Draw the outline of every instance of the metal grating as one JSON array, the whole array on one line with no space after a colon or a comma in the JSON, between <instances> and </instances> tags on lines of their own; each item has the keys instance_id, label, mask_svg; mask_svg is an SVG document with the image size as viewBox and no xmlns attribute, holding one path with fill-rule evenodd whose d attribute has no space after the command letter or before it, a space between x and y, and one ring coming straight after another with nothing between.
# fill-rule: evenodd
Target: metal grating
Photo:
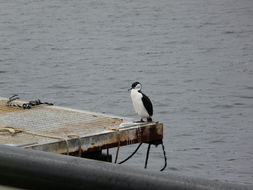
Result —
<instances>
[{"instance_id":1,"label":"metal grating","mask_svg":"<svg viewBox=\"0 0 253 190\"><path fill-rule=\"evenodd\" d=\"M30 109L25 109L13 107L6 106L6 100L2 99L0 101L0 126L5 126L25 129L26 130L41 133L47 135L53 135L66 138L69 134L84 135L100 132L109 128L117 127L123 120L119 118L114 118L100 114L96 113L91 113L78 110L67 109L61 107L41 105ZM2 135L0 139L1 144L13 144L34 143L32 142L42 143L50 141L51 139L44 138L23 134L17 134L14 136L6 135ZM21 103L16 101L15 103Z\"/></svg>"}]
</instances>

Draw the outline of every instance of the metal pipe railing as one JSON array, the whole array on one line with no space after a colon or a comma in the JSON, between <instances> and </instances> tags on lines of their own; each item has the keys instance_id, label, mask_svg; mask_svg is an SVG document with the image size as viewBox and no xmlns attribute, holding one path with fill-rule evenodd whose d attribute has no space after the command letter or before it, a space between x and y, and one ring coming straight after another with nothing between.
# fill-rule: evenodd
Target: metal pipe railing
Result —
<instances>
[{"instance_id":1,"label":"metal pipe railing","mask_svg":"<svg viewBox=\"0 0 253 190\"><path fill-rule=\"evenodd\" d=\"M31 189L97 189L123 190L127 189L132 190L150 190L148 189L177 190L185 189L194 190L209 190L213 189L218 190L227 190L236 189L238 190L253 189L252 187L240 185L225 184L207 180L197 179L193 179L186 177L181 177L166 173L156 172L152 172L145 170L141 170L119 165L112 164L104 162L75 157L56 154L8 146L0 145L0 184L10 186Z\"/></svg>"}]
</instances>

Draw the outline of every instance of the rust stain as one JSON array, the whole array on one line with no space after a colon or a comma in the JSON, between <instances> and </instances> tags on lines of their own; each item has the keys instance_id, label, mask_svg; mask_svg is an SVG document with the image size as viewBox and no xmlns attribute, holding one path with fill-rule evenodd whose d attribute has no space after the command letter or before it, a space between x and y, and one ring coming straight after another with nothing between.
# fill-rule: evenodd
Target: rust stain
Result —
<instances>
[{"instance_id":1,"label":"rust stain","mask_svg":"<svg viewBox=\"0 0 253 190\"><path fill-rule=\"evenodd\" d=\"M74 133L72 132L74 131L69 128L59 128L55 130L48 131L48 134L67 134Z\"/></svg>"},{"instance_id":2,"label":"rust stain","mask_svg":"<svg viewBox=\"0 0 253 190\"><path fill-rule=\"evenodd\" d=\"M156 124L151 126L149 127L151 128L144 128L142 134L142 141L145 142L150 142L158 140L161 140L163 137L163 125L161 124Z\"/></svg>"},{"instance_id":3,"label":"rust stain","mask_svg":"<svg viewBox=\"0 0 253 190\"><path fill-rule=\"evenodd\" d=\"M120 125L123 121L122 119L114 118L109 118L103 117L105 118L100 118L96 120L91 122L83 123L82 126L92 126L90 127L95 126L116 126Z\"/></svg>"},{"instance_id":4,"label":"rust stain","mask_svg":"<svg viewBox=\"0 0 253 190\"><path fill-rule=\"evenodd\" d=\"M82 151L87 152L91 152L104 149L110 148L114 148L118 146L124 146L132 144L140 143L141 142L146 143L150 143L156 145L161 144L163 137L163 133L161 133L163 129L163 125L161 124L157 124L147 127L142 127L138 130L137 130L135 135L134 136L130 138L127 132L120 133L116 136L113 138L107 140L106 144L100 144L98 145L94 142L91 143L92 147L90 147L85 150Z\"/></svg>"},{"instance_id":5,"label":"rust stain","mask_svg":"<svg viewBox=\"0 0 253 190\"><path fill-rule=\"evenodd\" d=\"M83 121L83 122L74 123L70 125L65 126L61 128L56 128L58 129L48 131L48 133L55 134L69 134L75 132L75 129L78 129L88 127L105 126L105 127L112 126L119 126L123 121L122 119L105 117L101 117L101 118L94 120L96 121L87 122Z\"/></svg>"},{"instance_id":6,"label":"rust stain","mask_svg":"<svg viewBox=\"0 0 253 190\"><path fill-rule=\"evenodd\" d=\"M96 120L89 122L82 122L72 125L75 129L76 126L77 128L82 127L90 127L103 126L107 127L108 126L116 126L120 125L123 121L122 119L113 118L109 118L104 117L100 118L97 118Z\"/></svg>"}]
</instances>

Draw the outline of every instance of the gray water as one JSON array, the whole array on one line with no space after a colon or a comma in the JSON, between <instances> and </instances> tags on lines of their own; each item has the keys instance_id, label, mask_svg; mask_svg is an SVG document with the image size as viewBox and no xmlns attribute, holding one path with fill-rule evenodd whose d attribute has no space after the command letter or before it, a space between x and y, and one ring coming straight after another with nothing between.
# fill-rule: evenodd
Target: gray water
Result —
<instances>
[{"instance_id":1,"label":"gray water","mask_svg":"<svg viewBox=\"0 0 253 190\"><path fill-rule=\"evenodd\" d=\"M43 101L55 102L55 105L113 114L138 119L133 110L128 90L132 82L139 81L143 84L143 90L152 100L154 107L154 120L165 123L164 141L168 158L168 166L165 172L243 184L253 184L253 0L247 0L125 0L26 0L0 0L0 96L7 97L13 94L19 94L24 100L33 100L39 98ZM148 169L158 171L163 165L163 158L161 146L151 148ZM143 168L147 145L143 147L126 165L138 168ZM120 149L119 161L124 159L135 149L136 145Z\"/></svg>"}]
</instances>

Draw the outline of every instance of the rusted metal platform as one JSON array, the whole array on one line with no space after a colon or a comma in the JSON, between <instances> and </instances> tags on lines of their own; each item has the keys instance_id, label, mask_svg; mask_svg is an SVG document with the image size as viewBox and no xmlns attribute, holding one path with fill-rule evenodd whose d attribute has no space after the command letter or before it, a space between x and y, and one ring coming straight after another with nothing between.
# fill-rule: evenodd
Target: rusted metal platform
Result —
<instances>
[{"instance_id":1,"label":"rusted metal platform","mask_svg":"<svg viewBox=\"0 0 253 190\"><path fill-rule=\"evenodd\" d=\"M92 152L110 148L132 144L142 142L155 142L159 145L163 137L163 124L158 122L144 123L139 123L127 122L122 118L115 116L108 115L97 113L54 106L43 105L35 106L31 109L26 109L6 106L7 98L0 98L0 144L6 144L19 147L63 154ZM14 103L20 104L24 103L21 101L14 101Z\"/></svg>"}]
</instances>

